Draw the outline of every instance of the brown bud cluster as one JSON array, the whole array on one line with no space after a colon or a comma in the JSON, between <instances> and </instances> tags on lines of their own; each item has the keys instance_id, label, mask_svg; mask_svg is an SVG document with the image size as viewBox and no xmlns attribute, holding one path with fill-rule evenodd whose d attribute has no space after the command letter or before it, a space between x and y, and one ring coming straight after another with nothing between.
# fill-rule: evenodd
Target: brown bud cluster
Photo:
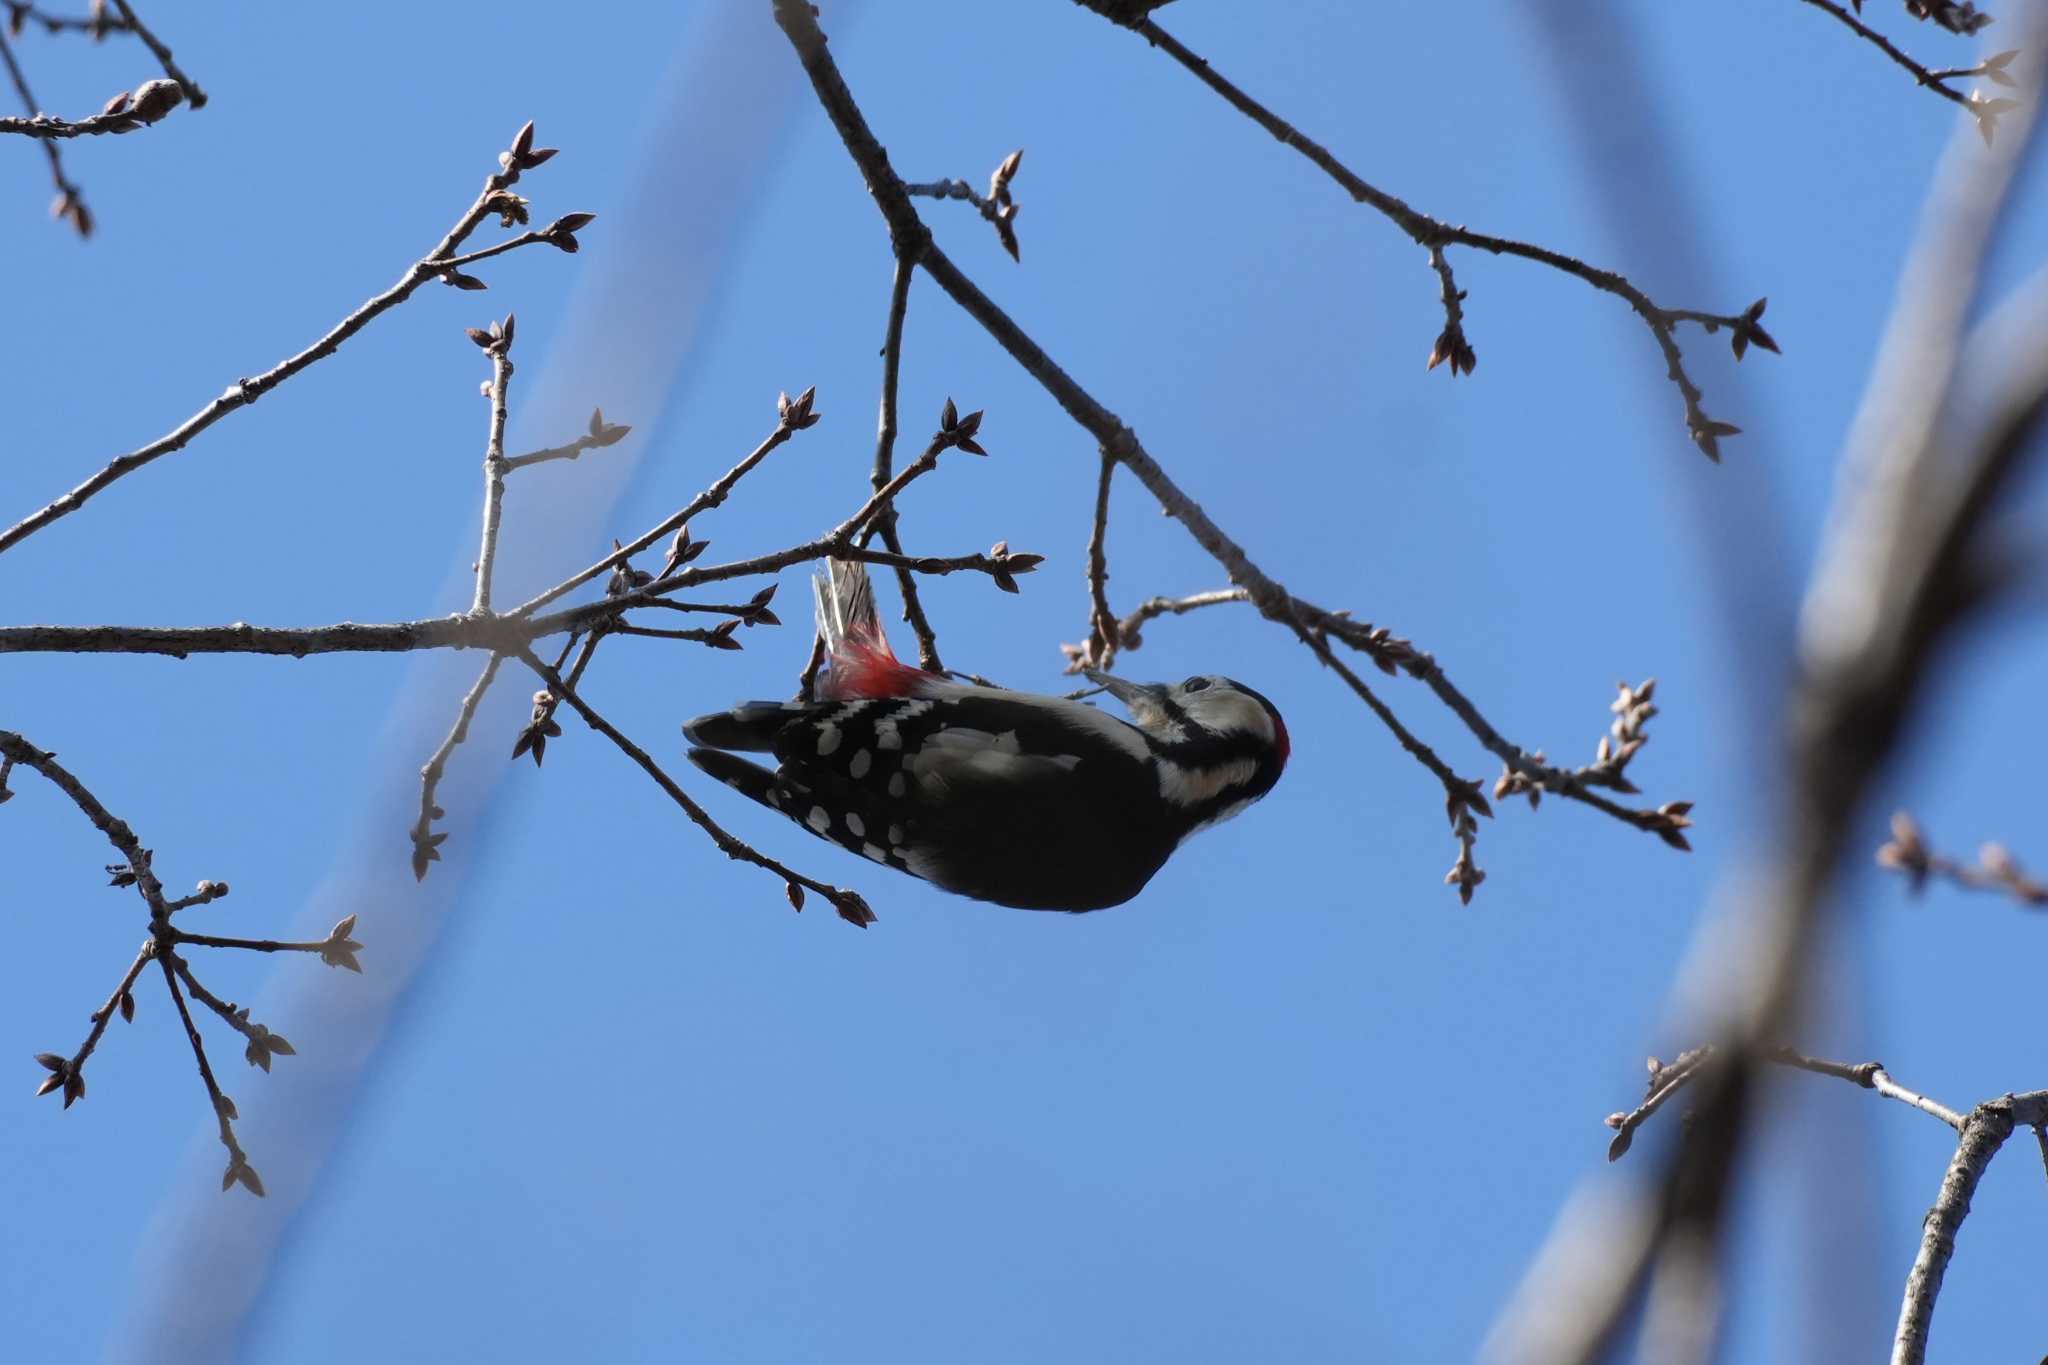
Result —
<instances>
[{"instance_id":1,"label":"brown bud cluster","mask_svg":"<svg viewBox=\"0 0 2048 1365\"><path fill-rule=\"evenodd\" d=\"M816 388L812 384L793 400L784 392L778 394L778 418L781 426L790 431L804 430L817 424L823 415L814 411Z\"/></svg>"},{"instance_id":2,"label":"brown bud cluster","mask_svg":"<svg viewBox=\"0 0 2048 1365\"><path fill-rule=\"evenodd\" d=\"M530 751L537 767L542 764L547 739L561 736L563 730L553 716L560 700L550 690L542 689L534 694L530 723L522 729L510 756L515 759Z\"/></svg>"},{"instance_id":3,"label":"brown bud cluster","mask_svg":"<svg viewBox=\"0 0 2048 1365\"><path fill-rule=\"evenodd\" d=\"M959 414L953 400L949 397L943 406L939 431L933 438L931 444L935 452L950 448L959 449L971 454L985 456L989 453L975 440L984 416L982 409L963 415Z\"/></svg>"}]
</instances>

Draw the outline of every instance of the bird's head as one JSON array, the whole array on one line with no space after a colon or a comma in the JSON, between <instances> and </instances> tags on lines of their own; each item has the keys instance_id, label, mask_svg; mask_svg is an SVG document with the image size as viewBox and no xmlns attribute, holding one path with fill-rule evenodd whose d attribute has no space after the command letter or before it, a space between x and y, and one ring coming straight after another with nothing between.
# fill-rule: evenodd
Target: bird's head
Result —
<instances>
[{"instance_id":1,"label":"bird's head","mask_svg":"<svg viewBox=\"0 0 2048 1365\"><path fill-rule=\"evenodd\" d=\"M1259 692L1224 676L1197 675L1177 684L1136 683L1089 669L1087 677L1122 703L1161 761L1162 794L1188 810L1198 825L1226 818L1265 794L1276 782L1291 752L1287 729L1275 706Z\"/></svg>"}]
</instances>

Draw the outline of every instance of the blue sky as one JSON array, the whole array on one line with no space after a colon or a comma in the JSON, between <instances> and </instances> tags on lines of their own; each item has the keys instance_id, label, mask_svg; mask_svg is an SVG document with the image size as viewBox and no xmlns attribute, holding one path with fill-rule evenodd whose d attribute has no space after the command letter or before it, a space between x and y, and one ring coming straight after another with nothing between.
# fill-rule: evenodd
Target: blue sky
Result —
<instances>
[{"instance_id":1,"label":"blue sky","mask_svg":"<svg viewBox=\"0 0 2048 1365\"><path fill-rule=\"evenodd\" d=\"M14 1355L40 1360L1467 1360L1571 1189L1604 1168L1604 1115L1639 1097L1643 1057L1695 1042L1665 1014L1667 983L1742 856L1767 834L1787 624L1949 110L1809 6L1297 6L1282 22L1182 0L1161 21L1379 185L1446 220L1543 243L1622 270L1662 303L1731 311L1764 294L1782 359L1684 338L1711 412L1745 427L1716 468L1691 449L1650 338L1618 302L1519 262L1454 255L1480 367L1468 380L1421 369L1442 317L1423 254L1163 59L1076 6L826 5L835 54L901 172L976 181L1020 145L1021 265L963 205L924 205L941 242L1281 580L1426 647L1505 733L1562 761L1589 761L1616 679L1657 675L1662 712L1632 773L1650 799L1698 801L1692 856L1562 802L1500 810L1477 846L1489 878L1468 909L1440 882L1454 855L1434 782L1298 646L1231 608L1155 626L1124 671L1145 678L1223 670L1273 697L1296 740L1288 775L1259 808L1188 846L1133 905L1070 919L957 902L823 847L690 772L675 727L696 712L791 688L803 633L751 631L737 656L621 639L601 651L583 690L745 838L869 896L882 921L863 935L714 853L625 759L572 721L540 772L504 761L532 686L510 669L444 788L450 859L417 887L404 867L418 771L480 661L370 656L283 660L12 657L0 673L1 722L55 751L153 846L167 884L229 880L207 930L295 934L358 913L366 976L217 953L194 965L298 1047L266 1078L209 1034L270 1200L225 1196L199 1083L160 986L96 1053L83 1105L31 1102L35 1051L71 1049L142 935L138 902L100 884L110 852L70 807L26 777L0 820L16 970L0 1014L21 1066L0 1142ZM599 23L531 3L389 14L358 8L149 14L214 100L139 134L66 146L101 228L83 247L41 216L48 186L33 147L0 146L0 237L10 262L0 514L11 520L312 338L433 244L524 118L564 153L524 183L539 216L597 211L577 257L532 250L487 263L488 295L431 289L256 406L0 559L5 620L174 624L406 619L466 606L485 414L466 326L518 312L512 446L563 441L599 403L629 441L513 480L501 597L544 586L670 512L769 432L776 392L817 384L824 415L699 524L722 558L816 535L865 495L889 265L886 233L761 3L614 6ZM1939 1124L1846 1086L1799 1078L1750 1164L1737 1223L1727 1359L1867 1358L1880 1350L1951 1140ZM989 460L951 462L905 497L905 539L926 554L1010 545L1049 557L1016 598L959 577L928 589L949 661L1027 688L1061 689L1059 642L1082 635L1089 440L923 279L912 297L901 393L911 442L950 396L984 410ZM2046 923L1998 902L1904 889L1860 866L1845 880L1809 1050L1887 1067L1953 1106L2044 1083L2032 1010ZM1865 820L1869 848L1904 802L1955 852L1996 836L2048 862L2034 781L2046 647L2015 612L1977 627ZM1937 1359L2031 1358L2048 1338L2037 1264L2048 1208L2028 1143L2015 1142L1984 1182L1935 1318ZM1222 586L1220 571L1121 479L1110 540L1115 601ZM17 47L45 106L77 116L153 70L138 49L29 35ZM1382 692L1462 772L1498 770L1417 685L1387 680ZM2041 262L2048 216L2032 183L1995 260L1994 288ZM1878 5L1873 17L1931 62L1964 64L1969 49ZM1632 1180L1674 1128L1660 1119L1608 1179Z\"/></svg>"}]
</instances>

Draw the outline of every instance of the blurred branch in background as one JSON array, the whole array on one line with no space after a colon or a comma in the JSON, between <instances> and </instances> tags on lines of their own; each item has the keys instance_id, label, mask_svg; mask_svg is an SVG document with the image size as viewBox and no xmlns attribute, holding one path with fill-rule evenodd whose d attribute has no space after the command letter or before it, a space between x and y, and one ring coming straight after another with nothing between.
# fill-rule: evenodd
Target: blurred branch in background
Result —
<instances>
[{"instance_id":1,"label":"blurred branch in background","mask_svg":"<svg viewBox=\"0 0 2048 1365\"><path fill-rule=\"evenodd\" d=\"M109 12L107 0L94 0L84 16L57 15L18 0L1 0L7 11L4 34L0 34L0 59L28 117L0 117L0 132L24 135L40 140L57 194L51 206L52 217L69 222L82 239L90 236L96 223L78 186L67 177L56 141L80 136L127 133L160 120L181 102L199 110L208 102L208 95L178 67L169 48L150 32L125 0L111 0L119 15ZM110 98L97 115L72 122L42 114L29 86L13 44L31 24L50 36L76 32L100 41L112 33L132 33L145 44L165 72L165 80L145 82L131 92L124 90Z\"/></svg>"},{"instance_id":2,"label":"blurred branch in background","mask_svg":"<svg viewBox=\"0 0 2048 1365\"><path fill-rule=\"evenodd\" d=\"M2011 853L2000 843L1986 843L1980 847L1978 862L1975 867L1930 849L1916 821L1903 810L1892 817L1892 838L1877 850L1876 860L1880 866L1904 875L1913 894L1921 893L1930 879L1943 880L1966 889L1997 892L2028 908L2048 906L2048 886L2025 872Z\"/></svg>"},{"instance_id":3,"label":"blurred branch in background","mask_svg":"<svg viewBox=\"0 0 2048 1365\"><path fill-rule=\"evenodd\" d=\"M1776 850L1758 880L1738 950L1694 953L1674 996L1717 1002L1707 1028L1718 1064L1676 1077L1699 1094L1692 1121L1664 1157L1654 1186L1606 1203L1582 1196L1569 1205L1488 1342L1491 1359L1521 1362L1589 1362L1610 1356L1633 1307L1643 1305L1642 1340L1653 1359L1684 1362L1710 1355L1718 1324L1720 1250L1733 1171L1757 1123L1758 1071L1802 1020L1813 946L1870 786L1910 722L1954 628L1993 594L1982 541L1994 504L2038 446L2038 423L2048 396L2048 352L1991 341L2048 329L2048 291L2029 287L2016 302L2032 332L2001 310L1966 334L1985 257L2034 134L2041 64L2018 67L2024 90L2018 124L1987 153L1965 124L1952 140L1843 460L1831 535L1803 599L1799 678L1785 704L1791 791ZM1924 1245L1895 1339L1894 1361L1920 1361L1945 1251ZM2038 52L2048 32L2048 5L2028 6L2021 50ZM1964 1124L1965 1166L1979 1171L1997 1144L1973 1135ZM1985 398L1973 408L1958 403L1963 379ZM1968 1179L1948 1203L1966 1210Z\"/></svg>"}]
</instances>

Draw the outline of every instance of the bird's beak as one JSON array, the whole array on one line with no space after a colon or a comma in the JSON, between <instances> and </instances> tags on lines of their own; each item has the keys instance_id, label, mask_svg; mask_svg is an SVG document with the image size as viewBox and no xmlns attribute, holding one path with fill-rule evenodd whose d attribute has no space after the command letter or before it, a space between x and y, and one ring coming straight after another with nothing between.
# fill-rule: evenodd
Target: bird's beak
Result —
<instances>
[{"instance_id":1,"label":"bird's beak","mask_svg":"<svg viewBox=\"0 0 2048 1365\"><path fill-rule=\"evenodd\" d=\"M1084 676L1130 708L1156 708L1167 692L1166 685L1136 683L1092 669L1083 669Z\"/></svg>"}]
</instances>

